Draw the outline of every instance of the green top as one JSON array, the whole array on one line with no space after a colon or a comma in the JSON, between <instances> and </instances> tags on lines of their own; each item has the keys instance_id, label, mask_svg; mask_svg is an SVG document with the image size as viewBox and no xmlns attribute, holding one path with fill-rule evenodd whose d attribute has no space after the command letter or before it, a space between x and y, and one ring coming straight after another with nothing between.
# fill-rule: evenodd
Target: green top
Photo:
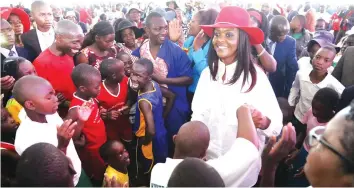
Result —
<instances>
[{"instance_id":1,"label":"green top","mask_svg":"<svg viewBox=\"0 0 354 188\"><path fill-rule=\"evenodd\" d=\"M300 39L303 35L303 33L301 32L299 33L294 33L293 32L292 37L297 40L298 39Z\"/></svg>"}]
</instances>

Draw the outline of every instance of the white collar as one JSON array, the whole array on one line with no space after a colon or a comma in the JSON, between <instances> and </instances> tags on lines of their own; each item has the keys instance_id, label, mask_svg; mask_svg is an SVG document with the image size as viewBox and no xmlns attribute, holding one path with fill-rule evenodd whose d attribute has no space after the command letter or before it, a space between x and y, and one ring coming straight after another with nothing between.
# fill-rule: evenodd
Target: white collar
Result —
<instances>
[{"instance_id":1,"label":"white collar","mask_svg":"<svg viewBox=\"0 0 354 188\"><path fill-rule=\"evenodd\" d=\"M216 78L218 82L225 83L223 84L229 83L229 82L232 78L236 69L237 63L237 61L234 62L234 63L227 65L225 65L219 58L218 65L218 70ZM223 82L222 78L225 73L225 79ZM242 78L241 76L240 78Z\"/></svg>"},{"instance_id":2,"label":"white collar","mask_svg":"<svg viewBox=\"0 0 354 188\"><path fill-rule=\"evenodd\" d=\"M6 49L7 48L0 47L0 53L3 54L7 59L9 56L10 50ZM18 56L17 49L16 51L16 47L14 44L11 50L12 51L16 53L14 55L15 57Z\"/></svg>"},{"instance_id":3,"label":"white collar","mask_svg":"<svg viewBox=\"0 0 354 188\"><path fill-rule=\"evenodd\" d=\"M54 33L54 29L51 27L47 32L43 32L39 30L38 29L37 27L36 30L37 34L46 35L53 35Z\"/></svg>"}]
</instances>

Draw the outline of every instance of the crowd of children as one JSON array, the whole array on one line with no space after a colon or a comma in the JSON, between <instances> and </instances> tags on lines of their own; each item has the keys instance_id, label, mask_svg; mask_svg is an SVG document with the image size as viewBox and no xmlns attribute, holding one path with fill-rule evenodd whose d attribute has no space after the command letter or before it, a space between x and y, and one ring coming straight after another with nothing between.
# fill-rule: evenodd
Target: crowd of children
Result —
<instances>
[{"instance_id":1,"label":"crowd of children","mask_svg":"<svg viewBox=\"0 0 354 188\"><path fill-rule=\"evenodd\" d=\"M219 12L213 9L199 11L192 19L192 31L184 46L178 43L183 37L181 23L170 20L166 11L152 12L146 16L144 24L145 37L134 40L142 40L141 44L133 43L122 49L121 31L107 21L99 21L85 36L78 24L69 20L53 21L52 10L46 2L34 1L31 8L38 28L28 32L23 39L25 49L34 55L27 45L34 41L28 39L28 35L49 32L44 36L36 38L37 57L33 59L11 53L16 46L13 39L14 31L6 19L1 19L1 31L6 41L1 44L2 62L1 71L1 146L2 186L128 187L133 186L168 187L200 187L305 186L354 186L354 147L354 86L348 85L354 76L345 78L345 84L332 72L339 49L334 43L334 36L326 30L326 20L318 19L314 36L306 28L306 16L296 14L290 23L284 16L276 15L271 21L262 11L248 10L234 6L226 6ZM341 67L352 57L346 53L353 49L350 36L339 62ZM123 18L116 26L122 27L136 31L139 26ZM269 22L270 36L263 34L263 29L268 30L268 24L263 24L265 28L250 24L252 18L259 23ZM52 43L44 42L53 31ZM141 13L138 7L131 7L135 12ZM263 64L275 69L262 69ZM42 11L46 18L39 18Z\"/></svg>"}]
</instances>

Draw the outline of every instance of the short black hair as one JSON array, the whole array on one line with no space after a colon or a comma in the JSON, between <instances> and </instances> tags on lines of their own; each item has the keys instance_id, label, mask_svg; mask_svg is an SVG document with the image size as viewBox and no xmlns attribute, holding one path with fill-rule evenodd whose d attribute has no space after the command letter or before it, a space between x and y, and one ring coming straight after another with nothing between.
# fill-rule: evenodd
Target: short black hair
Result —
<instances>
[{"instance_id":1,"label":"short black hair","mask_svg":"<svg viewBox=\"0 0 354 188\"><path fill-rule=\"evenodd\" d=\"M111 68L111 66L112 66L118 61L120 60L116 59L110 58L111 59L106 59L101 62L99 70L101 74L102 78L102 79L106 79L108 77L113 74L113 72Z\"/></svg>"},{"instance_id":2,"label":"short black hair","mask_svg":"<svg viewBox=\"0 0 354 188\"><path fill-rule=\"evenodd\" d=\"M176 167L172 173L170 178L168 182L168 187L225 187L223 180L217 171L212 167L207 164L202 160L197 158L187 158L180 162Z\"/></svg>"},{"instance_id":3,"label":"short black hair","mask_svg":"<svg viewBox=\"0 0 354 188\"><path fill-rule=\"evenodd\" d=\"M101 77L100 73L97 69L90 65L83 63L84 64L80 64L75 67L71 75L71 77L75 86L78 88L81 86L87 86L89 83L89 77L96 76L97 76Z\"/></svg>"},{"instance_id":4,"label":"short black hair","mask_svg":"<svg viewBox=\"0 0 354 188\"><path fill-rule=\"evenodd\" d=\"M164 17L160 14L156 12L152 12L146 17L145 24L146 26L150 26L151 24L151 20L154 18L162 18Z\"/></svg>"},{"instance_id":5,"label":"short black hair","mask_svg":"<svg viewBox=\"0 0 354 188\"><path fill-rule=\"evenodd\" d=\"M344 123L343 126L344 126L343 130L343 134L340 140L341 145L342 145L345 152L344 156L352 162L352 164L350 165L343 163L343 167L345 172L350 174L354 173L354 127L354 101L353 99L351 103L349 106L350 109L348 114L346 114L345 119L348 123Z\"/></svg>"},{"instance_id":6,"label":"short black hair","mask_svg":"<svg viewBox=\"0 0 354 188\"><path fill-rule=\"evenodd\" d=\"M328 50L332 52L336 55L337 53L336 49L332 46L327 46L329 45L325 46L324 46L320 48Z\"/></svg>"},{"instance_id":7,"label":"short black hair","mask_svg":"<svg viewBox=\"0 0 354 188\"><path fill-rule=\"evenodd\" d=\"M112 140L108 140L100 147L99 152L101 157L105 163L108 163L108 161L110 157L110 156L113 152L112 147L115 142L119 142L118 141Z\"/></svg>"},{"instance_id":8,"label":"short black hair","mask_svg":"<svg viewBox=\"0 0 354 188\"><path fill-rule=\"evenodd\" d=\"M105 15L104 13L99 16L99 17L101 21L106 21L107 19L106 13Z\"/></svg>"},{"instance_id":9,"label":"short black hair","mask_svg":"<svg viewBox=\"0 0 354 188\"><path fill-rule=\"evenodd\" d=\"M306 17L303 15L298 14L298 15L295 16L295 18L298 18L300 22L302 28L305 28L306 24Z\"/></svg>"},{"instance_id":10,"label":"short black hair","mask_svg":"<svg viewBox=\"0 0 354 188\"><path fill-rule=\"evenodd\" d=\"M129 54L123 51L120 51L116 56L117 59L119 59L124 55L128 55L129 57Z\"/></svg>"},{"instance_id":11,"label":"short black hair","mask_svg":"<svg viewBox=\"0 0 354 188\"><path fill-rule=\"evenodd\" d=\"M59 149L52 145L47 143L37 143L27 148L22 154L17 166L16 173L16 177L18 186L33 187L66 187L70 186L70 178L73 182L69 169L69 160Z\"/></svg>"},{"instance_id":12,"label":"short black hair","mask_svg":"<svg viewBox=\"0 0 354 188\"><path fill-rule=\"evenodd\" d=\"M319 102L323 105L328 109L332 109L334 112L339 101L339 97L338 93L334 90L326 87L327 88L323 88L317 91L313 98L314 101L318 101Z\"/></svg>"},{"instance_id":13,"label":"short black hair","mask_svg":"<svg viewBox=\"0 0 354 188\"><path fill-rule=\"evenodd\" d=\"M153 74L153 70L154 70L153 64L150 60L145 58L142 58L138 60L134 63L137 64L139 64L145 67L146 69L148 74L151 75Z\"/></svg>"},{"instance_id":14,"label":"short black hair","mask_svg":"<svg viewBox=\"0 0 354 188\"><path fill-rule=\"evenodd\" d=\"M323 18L320 18L315 21L318 22L320 21L323 22L327 23L326 22Z\"/></svg>"}]
</instances>

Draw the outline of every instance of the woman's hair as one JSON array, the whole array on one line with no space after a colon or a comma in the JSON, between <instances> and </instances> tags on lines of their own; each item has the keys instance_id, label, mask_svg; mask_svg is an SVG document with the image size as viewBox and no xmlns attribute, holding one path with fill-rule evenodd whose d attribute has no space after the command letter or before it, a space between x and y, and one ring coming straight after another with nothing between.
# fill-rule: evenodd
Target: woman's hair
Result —
<instances>
[{"instance_id":1,"label":"woman's hair","mask_svg":"<svg viewBox=\"0 0 354 188\"><path fill-rule=\"evenodd\" d=\"M237 54L235 58L238 62L234 73L231 80L230 80L228 84L232 85L233 84L239 79L243 71L244 75L243 76L242 87L244 86L249 77L249 73L251 75L252 81L250 86L246 92L248 92L252 90L255 85L257 80L256 71L256 70L252 61L251 54L251 46L248 35L243 30L239 30L239 35L237 47L237 51L236 52ZM218 65L219 57L218 57L213 45L210 45L209 51L208 54L208 63L211 74L213 80L216 80L216 78L218 70ZM213 40L213 36L211 40Z\"/></svg>"},{"instance_id":2,"label":"woman's hair","mask_svg":"<svg viewBox=\"0 0 354 188\"><path fill-rule=\"evenodd\" d=\"M219 13L217 10L210 8L211 9L201 10L196 13L198 16L200 20L199 23L199 25L210 25L214 24L217 17Z\"/></svg>"},{"instance_id":3,"label":"woman's hair","mask_svg":"<svg viewBox=\"0 0 354 188\"><path fill-rule=\"evenodd\" d=\"M345 163L342 165L344 170L344 172L353 174L354 172L354 99L349 106L350 110L348 114L346 114L345 120L349 123L345 123L341 126L344 126L343 130L343 134L341 138L340 137L340 142L345 152L344 151L344 156L353 163L350 165L349 165Z\"/></svg>"},{"instance_id":4,"label":"woman's hair","mask_svg":"<svg viewBox=\"0 0 354 188\"><path fill-rule=\"evenodd\" d=\"M259 23L258 19L257 21L259 26L259 30L260 29L263 31L264 35L264 40L262 44L262 46L267 50L265 51L270 52L270 48L268 46L267 42L266 42L269 36L269 22L267 16L263 13L255 9L251 8L246 10L249 12L250 11L254 11L260 14L262 18L262 23ZM254 51L253 49L253 54L256 55L257 55L257 52L254 54L255 49Z\"/></svg>"},{"instance_id":5,"label":"woman's hair","mask_svg":"<svg viewBox=\"0 0 354 188\"><path fill-rule=\"evenodd\" d=\"M10 57L3 60L3 68L5 75L7 75L11 76L15 78L15 80L19 79L18 73L20 64L28 61L29 62L27 59L20 57Z\"/></svg>"},{"instance_id":6,"label":"woman's hair","mask_svg":"<svg viewBox=\"0 0 354 188\"><path fill-rule=\"evenodd\" d=\"M110 34L114 34L114 29L112 25L107 21L101 21L94 25L94 27L88 32L90 33L87 33L83 42L82 49L86 48L86 47L91 45L95 43L95 37L98 36L105 36Z\"/></svg>"}]
</instances>

